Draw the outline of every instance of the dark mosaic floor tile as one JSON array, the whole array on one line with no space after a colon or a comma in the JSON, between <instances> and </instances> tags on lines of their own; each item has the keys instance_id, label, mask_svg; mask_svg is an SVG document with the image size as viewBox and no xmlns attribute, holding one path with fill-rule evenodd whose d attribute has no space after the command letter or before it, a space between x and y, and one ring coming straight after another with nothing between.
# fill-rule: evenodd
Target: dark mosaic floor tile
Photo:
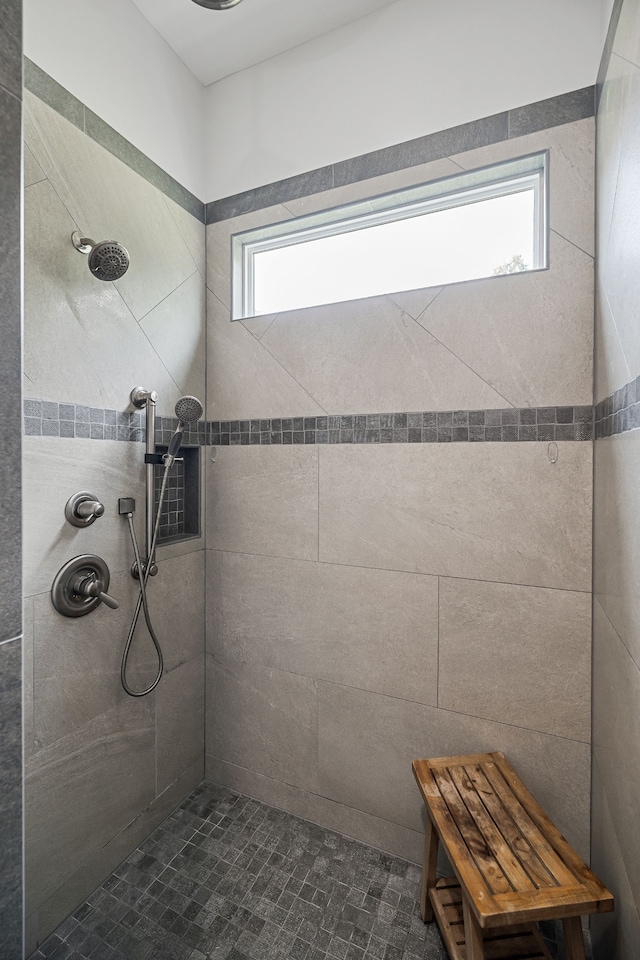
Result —
<instances>
[{"instance_id":1,"label":"dark mosaic floor tile","mask_svg":"<svg viewBox=\"0 0 640 960\"><path fill-rule=\"evenodd\" d=\"M424 925L419 914L420 868L205 781L60 927L33 955L34 960L289 960L447 960L436 924Z\"/></svg>"}]
</instances>

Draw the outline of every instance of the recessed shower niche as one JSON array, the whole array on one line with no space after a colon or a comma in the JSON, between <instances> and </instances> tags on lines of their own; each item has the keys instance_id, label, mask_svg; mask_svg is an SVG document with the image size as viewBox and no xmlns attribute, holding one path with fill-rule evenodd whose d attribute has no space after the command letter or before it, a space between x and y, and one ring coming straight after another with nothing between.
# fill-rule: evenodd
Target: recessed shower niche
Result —
<instances>
[{"instance_id":1,"label":"recessed shower niche","mask_svg":"<svg viewBox=\"0 0 640 960\"><path fill-rule=\"evenodd\" d=\"M158 531L158 545L164 545L199 537L201 532L200 515L200 446L186 446L180 448L179 458L173 466L168 479L165 497L162 506ZM154 475L154 501L158 503L164 472L164 466L160 464L155 466ZM156 445L156 452L161 455L166 454L168 445Z\"/></svg>"}]
</instances>

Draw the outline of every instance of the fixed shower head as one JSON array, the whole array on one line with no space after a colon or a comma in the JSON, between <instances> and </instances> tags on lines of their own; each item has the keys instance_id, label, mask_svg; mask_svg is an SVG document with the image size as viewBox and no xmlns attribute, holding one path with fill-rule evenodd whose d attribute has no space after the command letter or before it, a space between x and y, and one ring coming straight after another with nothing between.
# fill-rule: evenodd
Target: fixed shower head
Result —
<instances>
[{"instance_id":1,"label":"fixed shower head","mask_svg":"<svg viewBox=\"0 0 640 960\"><path fill-rule=\"evenodd\" d=\"M124 246L116 241L102 241L97 243L89 238L82 237L79 231L74 231L71 238L74 246L81 253L88 254L88 262L91 273L98 279L105 281L112 281L120 279L129 268L130 260L128 252Z\"/></svg>"},{"instance_id":2,"label":"fixed shower head","mask_svg":"<svg viewBox=\"0 0 640 960\"><path fill-rule=\"evenodd\" d=\"M203 413L203 407L201 402L194 396L183 396L177 402L175 408L175 413L180 423L193 423L200 419Z\"/></svg>"},{"instance_id":3,"label":"fixed shower head","mask_svg":"<svg viewBox=\"0 0 640 960\"><path fill-rule=\"evenodd\" d=\"M194 0L192 1L206 8L216 10L224 10L229 9L237 5L242 0Z\"/></svg>"}]
</instances>

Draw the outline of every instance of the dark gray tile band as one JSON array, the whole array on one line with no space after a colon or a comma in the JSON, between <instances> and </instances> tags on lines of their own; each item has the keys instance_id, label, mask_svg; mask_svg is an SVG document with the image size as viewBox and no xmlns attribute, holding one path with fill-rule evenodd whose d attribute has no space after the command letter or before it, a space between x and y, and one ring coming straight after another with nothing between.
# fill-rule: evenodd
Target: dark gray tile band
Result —
<instances>
[{"instance_id":1,"label":"dark gray tile band","mask_svg":"<svg viewBox=\"0 0 640 960\"><path fill-rule=\"evenodd\" d=\"M405 443L580 441L593 439L593 408L588 406L441 411L241 420L229 421L210 421L210 444L223 446L246 445Z\"/></svg>"},{"instance_id":2,"label":"dark gray tile band","mask_svg":"<svg viewBox=\"0 0 640 960\"><path fill-rule=\"evenodd\" d=\"M0 32L0 85L8 92L19 99L22 98L22 0L4 0L2 7L2 28Z\"/></svg>"},{"instance_id":3,"label":"dark gray tile band","mask_svg":"<svg viewBox=\"0 0 640 960\"><path fill-rule=\"evenodd\" d=\"M595 439L600 439L623 433L640 428L640 376L625 384L616 391L597 404L594 411L594 423Z\"/></svg>"},{"instance_id":4,"label":"dark gray tile band","mask_svg":"<svg viewBox=\"0 0 640 960\"><path fill-rule=\"evenodd\" d=\"M289 200L307 196L339 186L360 181L533 132L594 116L594 87L590 86L551 98L375 151L215 201L206 204L206 223L211 224Z\"/></svg>"},{"instance_id":5,"label":"dark gray tile band","mask_svg":"<svg viewBox=\"0 0 640 960\"><path fill-rule=\"evenodd\" d=\"M476 410L434 411L211 421L200 421L184 431L184 443L191 445L263 445L294 444L492 442L571 440L593 440L593 406L551 406ZM145 441L143 414L31 399L24 399L25 434L32 436L58 436L70 438ZM168 444L177 426L176 418L157 417L155 439L158 444Z\"/></svg>"},{"instance_id":6,"label":"dark gray tile band","mask_svg":"<svg viewBox=\"0 0 640 960\"><path fill-rule=\"evenodd\" d=\"M0 955L8 957L22 957L22 742L22 642L19 638L0 645L0 877L0 929L2 933Z\"/></svg>"},{"instance_id":7,"label":"dark gray tile band","mask_svg":"<svg viewBox=\"0 0 640 960\"><path fill-rule=\"evenodd\" d=\"M136 147L128 141L34 63L25 57L24 62L24 84L27 89L103 147L201 222L205 222L205 204Z\"/></svg>"}]
</instances>

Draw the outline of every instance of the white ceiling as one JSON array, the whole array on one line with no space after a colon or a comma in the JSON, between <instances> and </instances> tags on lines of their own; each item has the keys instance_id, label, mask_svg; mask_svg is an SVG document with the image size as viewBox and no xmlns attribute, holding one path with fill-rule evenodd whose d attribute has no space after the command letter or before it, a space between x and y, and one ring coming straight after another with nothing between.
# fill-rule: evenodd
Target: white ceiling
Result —
<instances>
[{"instance_id":1,"label":"white ceiling","mask_svg":"<svg viewBox=\"0 0 640 960\"><path fill-rule=\"evenodd\" d=\"M189 0L132 0L143 14L204 86L213 82L390 5L397 0L245 0L236 7L221 11L206 9Z\"/></svg>"}]
</instances>

